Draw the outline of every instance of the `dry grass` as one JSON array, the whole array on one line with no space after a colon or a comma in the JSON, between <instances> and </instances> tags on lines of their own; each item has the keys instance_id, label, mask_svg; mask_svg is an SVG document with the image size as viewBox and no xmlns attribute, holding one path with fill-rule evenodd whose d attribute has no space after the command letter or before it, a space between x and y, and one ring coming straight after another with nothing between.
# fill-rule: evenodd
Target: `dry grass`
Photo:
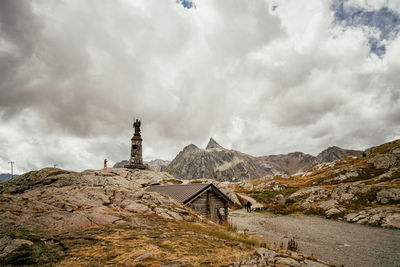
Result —
<instances>
[{"instance_id":1,"label":"dry grass","mask_svg":"<svg viewBox=\"0 0 400 267\"><path fill-rule=\"evenodd\" d=\"M386 204L377 203L376 199L376 195L379 190L386 188L400 187L400 166L394 166L390 170L390 175L386 175L389 169L377 169L368 161L379 154L386 153L393 149L399 142L388 143L375 148L372 151L368 156L355 158L351 157L344 158L337 160L333 163L321 165L311 170L303 176L302 174L290 176L289 180L276 175L272 180L279 183L283 185L280 190L273 190L274 184L262 190L247 190L236 186L235 191L250 196L265 206L265 209L278 214L287 214L295 212L304 212L313 214L324 215L324 211L317 207L320 201L324 201L328 198L323 198L319 201L312 203L309 210L306 210L299 204L311 194L305 194L294 199L290 199L284 204L278 204L275 198L278 194L282 194L287 198L296 191L305 188L317 186L322 189L329 191L340 185L360 181L371 189L363 193L359 192L355 193L356 197L350 201L344 201L338 204L345 209L346 213L351 212L357 212L368 207L376 207L400 204L398 201L391 201ZM265 183L269 183L271 180L256 179L249 181L254 185L259 185ZM352 172L357 172L357 176L347 175ZM342 217L345 213L337 215ZM400 157L400 154L395 155ZM341 174L342 176L338 179Z\"/></svg>"},{"instance_id":2,"label":"dry grass","mask_svg":"<svg viewBox=\"0 0 400 267\"><path fill-rule=\"evenodd\" d=\"M41 252L46 253L46 258L36 262L42 266L50 265L69 266L102 266L106 265L129 266L158 266L180 260L187 260L195 266L219 266L242 260L253 251L254 247L265 246L262 242L252 239L245 235L241 235L234 232L234 228L227 223L223 225L207 225L203 223L194 223L183 221L167 220L155 215L138 215L130 218L127 223L90 228L79 231L59 233L34 233L27 231L20 231L10 236L32 240L41 251L27 253L26 248L14 253L14 257L1 263L14 265L17 255L27 255L24 259L27 264L35 263L33 257L37 257ZM136 257L149 252L153 253L154 257L138 262L133 262ZM10 235L10 233L1 233L0 238L4 235Z\"/></svg>"}]
</instances>

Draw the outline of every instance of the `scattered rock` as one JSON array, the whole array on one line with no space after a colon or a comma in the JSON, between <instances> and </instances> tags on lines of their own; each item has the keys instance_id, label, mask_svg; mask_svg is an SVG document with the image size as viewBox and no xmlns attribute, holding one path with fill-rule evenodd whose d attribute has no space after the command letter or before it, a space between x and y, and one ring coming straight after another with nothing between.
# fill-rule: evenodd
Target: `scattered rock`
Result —
<instances>
[{"instance_id":1,"label":"scattered rock","mask_svg":"<svg viewBox=\"0 0 400 267\"><path fill-rule=\"evenodd\" d=\"M332 208L328 210L325 212L325 214L326 216L331 217L336 215L342 212L338 209L336 208Z\"/></svg>"},{"instance_id":2,"label":"scattered rock","mask_svg":"<svg viewBox=\"0 0 400 267\"><path fill-rule=\"evenodd\" d=\"M276 266L281 265L286 266L297 267L301 267L301 264L297 261L291 258L285 257L276 257L275 260L275 264Z\"/></svg>"},{"instance_id":3,"label":"scattered rock","mask_svg":"<svg viewBox=\"0 0 400 267\"><path fill-rule=\"evenodd\" d=\"M129 204L125 206L126 205L121 204L121 207L125 207L124 209L130 212L139 213L146 213L150 209L145 205L133 202L130 202Z\"/></svg>"},{"instance_id":4,"label":"scattered rock","mask_svg":"<svg viewBox=\"0 0 400 267\"><path fill-rule=\"evenodd\" d=\"M400 214L395 214L388 216L382 224L382 226L387 227L399 228L400 230Z\"/></svg>"},{"instance_id":5,"label":"scattered rock","mask_svg":"<svg viewBox=\"0 0 400 267\"><path fill-rule=\"evenodd\" d=\"M7 236L0 239L0 257L3 257L16 250L22 246L24 245L28 246L32 246L33 244L33 242L28 240L22 239L11 239L11 238Z\"/></svg>"},{"instance_id":6,"label":"scattered rock","mask_svg":"<svg viewBox=\"0 0 400 267\"><path fill-rule=\"evenodd\" d=\"M153 253L148 253L141 255L134 259L134 262L138 262L143 260L154 256Z\"/></svg>"},{"instance_id":7,"label":"scattered rock","mask_svg":"<svg viewBox=\"0 0 400 267\"><path fill-rule=\"evenodd\" d=\"M273 258L277 255L279 255L274 251L270 250L266 248L258 248L255 253L262 258Z\"/></svg>"},{"instance_id":8,"label":"scattered rock","mask_svg":"<svg viewBox=\"0 0 400 267\"><path fill-rule=\"evenodd\" d=\"M400 188L388 188L386 189L382 189L382 190L378 192L376 197L379 203L385 204L389 202L390 201L400 201Z\"/></svg>"},{"instance_id":9,"label":"scattered rock","mask_svg":"<svg viewBox=\"0 0 400 267\"><path fill-rule=\"evenodd\" d=\"M285 204L286 200L284 196L282 194L278 194L275 198L275 202L278 204Z\"/></svg>"},{"instance_id":10,"label":"scattered rock","mask_svg":"<svg viewBox=\"0 0 400 267\"><path fill-rule=\"evenodd\" d=\"M332 199L331 200L325 201L321 203L318 207L319 208L325 211L328 210L336 208L336 206L338 203L336 200Z\"/></svg>"},{"instance_id":11,"label":"scattered rock","mask_svg":"<svg viewBox=\"0 0 400 267\"><path fill-rule=\"evenodd\" d=\"M347 214L345 217L345 220L348 222L352 222L355 217L357 216L357 213L349 213L351 214Z\"/></svg>"}]
</instances>

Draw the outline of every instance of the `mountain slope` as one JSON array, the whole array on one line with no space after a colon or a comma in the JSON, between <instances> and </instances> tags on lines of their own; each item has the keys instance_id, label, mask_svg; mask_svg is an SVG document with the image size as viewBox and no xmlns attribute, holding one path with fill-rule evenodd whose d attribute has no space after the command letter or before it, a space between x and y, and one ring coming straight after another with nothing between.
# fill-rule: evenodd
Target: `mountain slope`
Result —
<instances>
[{"instance_id":1,"label":"mountain slope","mask_svg":"<svg viewBox=\"0 0 400 267\"><path fill-rule=\"evenodd\" d=\"M361 157L352 156L321 164L302 174L296 174L284 179L280 175L267 180L258 179L241 183L236 186L237 191L252 196L262 203L270 210L280 213L288 213L298 211L323 215L327 217L341 218L354 223L378 225L400 228L400 139L366 150Z\"/></svg>"},{"instance_id":2,"label":"mountain slope","mask_svg":"<svg viewBox=\"0 0 400 267\"><path fill-rule=\"evenodd\" d=\"M165 170L179 179L194 179L207 178L214 179L218 181L239 181L260 178L267 175L273 175L277 174L286 175L291 175L300 172L304 172L321 163L325 162L329 162L339 158L350 156L361 156L361 151L347 150L336 147L329 148L321 152L317 157L299 152L290 153L285 155L273 155L256 157L234 150L225 149L211 137L205 149L201 149L192 144L185 147L175 158Z\"/></svg>"},{"instance_id":3,"label":"mountain slope","mask_svg":"<svg viewBox=\"0 0 400 267\"><path fill-rule=\"evenodd\" d=\"M332 146L323 151L317 155L316 160L317 158L318 163L331 162L338 159L350 156L354 156L358 157L362 155L362 151L352 150L346 150L336 146Z\"/></svg>"},{"instance_id":4,"label":"mountain slope","mask_svg":"<svg viewBox=\"0 0 400 267\"><path fill-rule=\"evenodd\" d=\"M262 165L258 163L257 158L234 150L228 150L219 145L215 140L211 138L206 148L207 149L201 149L192 144L185 147L175 158L170 164L166 170L167 172L180 179L187 179L189 180L203 178L210 178L219 181L227 181L244 180L253 178L257 178L273 173L269 165Z\"/></svg>"}]
</instances>

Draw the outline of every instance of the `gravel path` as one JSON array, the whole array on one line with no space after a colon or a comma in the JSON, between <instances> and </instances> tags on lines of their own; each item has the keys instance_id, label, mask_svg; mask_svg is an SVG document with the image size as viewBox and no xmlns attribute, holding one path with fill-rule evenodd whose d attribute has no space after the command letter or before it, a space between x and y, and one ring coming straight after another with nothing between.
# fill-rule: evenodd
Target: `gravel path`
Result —
<instances>
[{"instance_id":1,"label":"gravel path","mask_svg":"<svg viewBox=\"0 0 400 267\"><path fill-rule=\"evenodd\" d=\"M341 266L342 264L346 267L352 266L369 267L369 266L390 267L400 266L400 230L381 228L348 223L340 221L330 220L315 216L308 216L297 214L283 216L264 212L260 213L255 212L247 213L242 209L230 213L231 222L240 229L246 229L264 238L268 241L266 242L279 244L284 243L285 247L289 238L294 237L298 243L300 251L307 254L312 254L319 259L335 265Z\"/></svg>"}]
</instances>

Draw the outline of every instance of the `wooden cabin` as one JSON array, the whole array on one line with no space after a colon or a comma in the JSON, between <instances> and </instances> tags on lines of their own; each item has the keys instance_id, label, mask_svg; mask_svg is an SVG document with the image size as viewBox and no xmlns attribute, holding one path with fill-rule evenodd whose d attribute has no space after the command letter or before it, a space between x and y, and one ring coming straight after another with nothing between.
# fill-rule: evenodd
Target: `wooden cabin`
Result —
<instances>
[{"instance_id":1,"label":"wooden cabin","mask_svg":"<svg viewBox=\"0 0 400 267\"><path fill-rule=\"evenodd\" d=\"M227 220L228 216L228 206L233 204L233 202L213 184L187 184L183 185L152 185L145 190L151 192L156 192L167 195L176 200L192 208L193 210L206 217L210 217L214 221L220 223Z\"/></svg>"}]
</instances>

